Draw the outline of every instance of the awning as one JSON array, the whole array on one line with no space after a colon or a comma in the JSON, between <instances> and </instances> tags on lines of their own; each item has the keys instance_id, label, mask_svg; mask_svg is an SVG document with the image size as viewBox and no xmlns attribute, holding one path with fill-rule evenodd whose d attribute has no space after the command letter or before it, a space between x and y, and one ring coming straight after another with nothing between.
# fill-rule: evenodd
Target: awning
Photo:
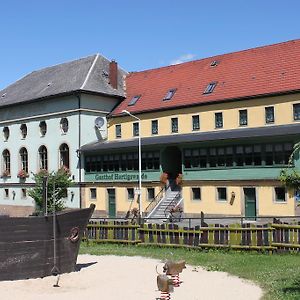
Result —
<instances>
[{"instance_id":1,"label":"awning","mask_svg":"<svg viewBox=\"0 0 300 300\"><path fill-rule=\"evenodd\" d=\"M185 144L197 142L214 141L230 140L250 138L275 137L290 135L300 135L300 124L296 124L275 126L267 126L255 128L243 128L231 130L217 130L209 132L199 132L187 134L175 134L164 136L146 137L141 139L142 146L169 145L176 145L184 143ZM80 151L85 152L94 152L104 150L114 150L124 148L132 148L138 146L138 137L133 139L119 140L90 143L85 145L80 148Z\"/></svg>"}]
</instances>

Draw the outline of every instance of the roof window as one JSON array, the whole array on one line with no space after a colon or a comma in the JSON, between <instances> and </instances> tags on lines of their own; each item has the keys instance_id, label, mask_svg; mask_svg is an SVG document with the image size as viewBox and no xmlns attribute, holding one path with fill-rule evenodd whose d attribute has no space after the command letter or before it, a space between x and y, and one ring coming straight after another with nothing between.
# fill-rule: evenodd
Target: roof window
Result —
<instances>
[{"instance_id":1,"label":"roof window","mask_svg":"<svg viewBox=\"0 0 300 300\"><path fill-rule=\"evenodd\" d=\"M211 62L210 66L213 67L217 66L219 63L219 61L215 60Z\"/></svg>"},{"instance_id":2,"label":"roof window","mask_svg":"<svg viewBox=\"0 0 300 300\"><path fill-rule=\"evenodd\" d=\"M128 106L132 106L136 104L136 102L140 99L141 95L135 95L135 97L134 95L128 104Z\"/></svg>"},{"instance_id":3,"label":"roof window","mask_svg":"<svg viewBox=\"0 0 300 300\"><path fill-rule=\"evenodd\" d=\"M210 82L204 91L203 94L209 94L213 92L217 84L217 82L211 82L211 84Z\"/></svg>"},{"instance_id":4,"label":"roof window","mask_svg":"<svg viewBox=\"0 0 300 300\"><path fill-rule=\"evenodd\" d=\"M1 98L3 98L7 95L6 94L7 93L2 94Z\"/></svg>"},{"instance_id":5,"label":"roof window","mask_svg":"<svg viewBox=\"0 0 300 300\"><path fill-rule=\"evenodd\" d=\"M174 95L177 89L175 88L171 89L167 92L167 93L163 99L164 101L167 100L171 100L171 99Z\"/></svg>"}]
</instances>

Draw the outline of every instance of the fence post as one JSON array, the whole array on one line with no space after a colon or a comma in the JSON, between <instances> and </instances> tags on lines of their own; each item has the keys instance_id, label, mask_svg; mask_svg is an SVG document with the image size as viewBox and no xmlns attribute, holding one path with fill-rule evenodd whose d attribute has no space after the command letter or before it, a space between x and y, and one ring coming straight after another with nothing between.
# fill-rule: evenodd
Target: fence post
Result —
<instances>
[{"instance_id":1,"label":"fence post","mask_svg":"<svg viewBox=\"0 0 300 300\"><path fill-rule=\"evenodd\" d=\"M204 223L204 213L202 210L200 214L201 222L201 227Z\"/></svg>"}]
</instances>

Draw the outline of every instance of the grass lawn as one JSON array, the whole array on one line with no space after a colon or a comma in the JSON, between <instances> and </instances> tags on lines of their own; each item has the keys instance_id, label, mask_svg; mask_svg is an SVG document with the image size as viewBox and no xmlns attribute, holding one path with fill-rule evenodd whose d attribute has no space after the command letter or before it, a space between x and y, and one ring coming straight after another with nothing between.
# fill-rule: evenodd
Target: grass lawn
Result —
<instances>
[{"instance_id":1,"label":"grass lawn","mask_svg":"<svg viewBox=\"0 0 300 300\"><path fill-rule=\"evenodd\" d=\"M80 254L105 255L140 256L162 259L185 259L188 264L196 266L201 266L208 270L217 271L224 271L237 276L254 281L264 289L265 293L263 300L286 299L300 299L300 256L289 254L282 255L276 254L271 255L253 252L221 251L214 250L206 251L193 250L180 248L168 248L119 245L113 244L91 244L81 243Z\"/></svg>"}]
</instances>

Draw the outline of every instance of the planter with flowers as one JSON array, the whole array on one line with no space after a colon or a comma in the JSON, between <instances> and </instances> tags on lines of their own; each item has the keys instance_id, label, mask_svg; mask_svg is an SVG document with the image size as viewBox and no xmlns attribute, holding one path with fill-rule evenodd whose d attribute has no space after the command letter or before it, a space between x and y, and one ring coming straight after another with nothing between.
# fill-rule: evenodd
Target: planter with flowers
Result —
<instances>
[{"instance_id":1,"label":"planter with flowers","mask_svg":"<svg viewBox=\"0 0 300 300\"><path fill-rule=\"evenodd\" d=\"M182 185L183 181L183 175L180 173L179 173L176 178L175 180L177 185Z\"/></svg>"},{"instance_id":2,"label":"planter with flowers","mask_svg":"<svg viewBox=\"0 0 300 300\"><path fill-rule=\"evenodd\" d=\"M28 174L25 170L21 169L18 173L17 177L21 179L26 179L24 178L28 177Z\"/></svg>"},{"instance_id":3,"label":"planter with flowers","mask_svg":"<svg viewBox=\"0 0 300 300\"><path fill-rule=\"evenodd\" d=\"M169 218L170 222L180 222L182 217L183 209L181 205L177 205L175 206L170 209L170 213Z\"/></svg>"},{"instance_id":4,"label":"planter with flowers","mask_svg":"<svg viewBox=\"0 0 300 300\"><path fill-rule=\"evenodd\" d=\"M10 175L9 169L8 171L7 169L2 172L2 177L9 177Z\"/></svg>"},{"instance_id":5,"label":"planter with flowers","mask_svg":"<svg viewBox=\"0 0 300 300\"><path fill-rule=\"evenodd\" d=\"M160 182L164 184L165 186L167 184L168 180L168 173L164 172L160 175Z\"/></svg>"}]
</instances>

